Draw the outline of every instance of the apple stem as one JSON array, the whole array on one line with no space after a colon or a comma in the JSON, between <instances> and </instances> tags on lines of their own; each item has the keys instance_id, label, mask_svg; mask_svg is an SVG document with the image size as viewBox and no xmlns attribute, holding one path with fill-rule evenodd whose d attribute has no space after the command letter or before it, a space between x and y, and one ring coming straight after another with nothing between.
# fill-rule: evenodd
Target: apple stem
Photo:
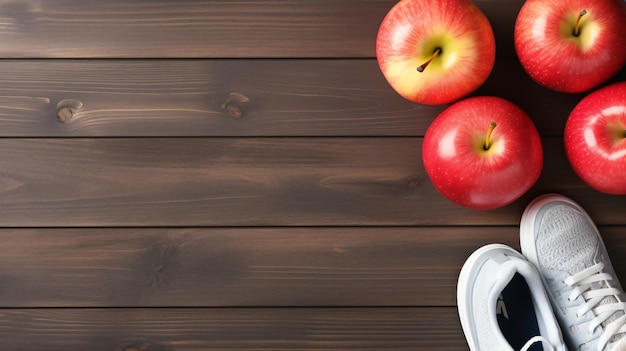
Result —
<instances>
[{"instance_id":1,"label":"apple stem","mask_svg":"<svg viewBox=\"0 0 626 351\"><path fill-rule=\"evenodd\" d=\"M576 21L574 30L573 35L577 37L578 35L579 37L579 27L580 21L583 16L587 14L587 11L583 9L579 14Z\"/></svg>"},{"instance_id":2,"label":"apple stem","mask_svg":"<svg viewBox=\"0 0 626 351\"><path fill-rule=\"evenodd\" d=\"M426 68L432 61L436 56L440 54L441 50L440 48L436 48L436 49L432 56L424 63L418 67L417 66L417 71L421 73L426 69Z\"/></svg>"},{"instance_id":3,"label":"apple stem","mask_svg":"<svg viewBox=\"0 0 626 351\"><path fill-rule=\"evenodd\" d=\"M486 138L484 146L484 150L489 150L489 149L491 145L491 136L493 131L497 125L496 122L492 121L490 124L489 128L487 132Z\"/></svg>"}]
</instances>

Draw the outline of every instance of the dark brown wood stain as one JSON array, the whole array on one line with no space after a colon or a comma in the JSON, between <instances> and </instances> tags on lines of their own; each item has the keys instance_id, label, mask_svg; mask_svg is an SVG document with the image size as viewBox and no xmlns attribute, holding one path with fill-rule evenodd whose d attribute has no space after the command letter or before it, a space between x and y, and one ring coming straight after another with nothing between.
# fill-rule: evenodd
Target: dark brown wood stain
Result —
<instances>
[{"instance_id":1,"label":"dark brown wood stain","mask_svg":"<svg viewBox=\"0 0 626 351\"><path fill-rule=\"evenodd\" d=\"M518 227L522 210L534 197L548 192L559 192L578 200L598 223L619 276L626 279L624 197L602 194L586 186L571 170L563 149L563 128L569 112L585 94L558 94L538 86L523 72L513 49L513 23L523 1L475 0L492 23L497 43L497 60L491 77L474 95L497 95L515 102L531 116L542 137L545 156L543 173L535 186L517 202L493 211L473 211L456 206L439 195L425 174L421 159L421 144L428 125L446 106L421 106L402 99L388 86L375 61L375 41L378 25L396 0L198 1L15 1L0 3L0 215L0 350L190 351L195 350L468 350L456 311L456 282L461 265L473 249L495 241L519 248ZM624 70L611 81L624 80Z\"/></svg>"}]
</instances>

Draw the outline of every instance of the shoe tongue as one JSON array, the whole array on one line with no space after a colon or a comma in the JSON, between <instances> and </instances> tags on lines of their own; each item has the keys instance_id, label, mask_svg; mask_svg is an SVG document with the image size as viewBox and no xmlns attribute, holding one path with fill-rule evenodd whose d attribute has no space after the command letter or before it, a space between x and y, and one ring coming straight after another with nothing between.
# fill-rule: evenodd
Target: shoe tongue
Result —
<instances>
[{"instance_id":1,"label":"shoe tongue","mask_svg":"<svg viewBox=\"0 0 626 351\"><path fill-rule=\"evenodd\" d=\"M620 337L622 338L615 341L610 341L608 345L605 348L606 351L626 351L626 338ZM625 335L623 334L618 334L617 336L621 335Z\"/></svg>"},{"instance_id":2,"label":"shoe tongue","mask_svg":"<svg viewBox=\"0 0 626 351\"><path fill-rule=\"evenodd\" d=\"M618 333L609 340L609 344L605 348L606 351L626 351L626 333ZM620 310L615 312L601 324L602 328L605 329L612 322L616 320L625 314L623 310ZM600 301L597 306L613 303L618 303L617 299L613 296L607 296ZM606 283L602 283L598 288L606 287Z\"/></svg>"},{"instance_id":3,"label":"shoe tongue","mask_svg":"<svg viewBox=\"0 0 626 351\"><path fill-rule=\"evenodd\" d=\"M609 341L609 343L605 349L612 351L626 351L626 333L618 333L613 336ZM612 322L623 316L625 314L624 310L618 310L611 314L601 325L604 330ZM597 306L619 302L614 295L610 295L605 297L599 302ZM596 282L592 284L592 289L596 289L607 288L609 287L606 281ZM597 257L597 252L594 259L602 261L604 257Z\"/></svg>"},{"instance_id":4,"label":"shoe tongue","mask_svg":"<svg viewBox=\"0 0 626 351\"><path fill-rule=\"evenodd\" d=\"M603 351L626 351L626 333L618 333L611 337L607 345ZM612 313L605 321L601 323L602 328L606 329L609 324L621 317L626 313L622 310L619 310ZM595 307L601 306L607 304L617 303L619 302L614 295L604 296ZM591 289L594 290L601 289L609 287L606 281L602 281L598 282L591 283ZM593 262L588 263L580 262L578 267L574 268L580 270L590 267L593 263ZM597 256L594 260L598 260Z\"/></svg>"}]
</instances>

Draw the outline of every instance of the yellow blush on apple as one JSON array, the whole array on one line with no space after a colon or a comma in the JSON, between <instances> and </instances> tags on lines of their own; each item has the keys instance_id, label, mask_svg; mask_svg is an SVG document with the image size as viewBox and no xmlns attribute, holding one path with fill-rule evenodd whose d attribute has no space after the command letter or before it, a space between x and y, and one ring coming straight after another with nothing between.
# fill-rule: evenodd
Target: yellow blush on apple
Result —
<instances>
[{"instance_id":1,"label":"yellow blush on apple","mask_svg":"<svg viewBox=\"0 0 626 351\"><path fill-rule=\"evenodd\" d=\"M495 40L488 18L469 0L401 0L389 11L380 26L376 42L377 61L383 74L393 89L400 95L414 102L433 105L450 103L468 95L482 85L491 73L495 60Z\"/></svg>"}]
</instances>

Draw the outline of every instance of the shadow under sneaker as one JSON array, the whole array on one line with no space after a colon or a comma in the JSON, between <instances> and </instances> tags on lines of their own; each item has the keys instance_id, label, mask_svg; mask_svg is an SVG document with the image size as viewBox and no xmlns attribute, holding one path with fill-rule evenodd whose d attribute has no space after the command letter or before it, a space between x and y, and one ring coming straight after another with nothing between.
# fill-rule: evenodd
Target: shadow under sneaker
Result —
<instances>
[{"instance_id":1,"label":"shadow under sneaker","mask_svg":"<svg viewBox=\"0 0 626 351\"><path fill-rule=\"evenodd\" d=\"M480 248L470 255L464 264L459 275L457 291L457 300L459 316L470 350L477 351L566 351L557 320L553 313L539 274L534 266L515 250L503 244L490 244Z\"/></svg>"},{"instance_id":2,"label":"shadow under sneaker","mask_svg":"<svg viewBox=\"0 0 626 351\"><path fill-rule=\"evenodd\" d=\"M562 332L569 349L573 351L626 351L626 307L623 290L616 276L598 229L585 211L571 199L557 194L549 194L537 198L528 205L522 216L520 227L520 241L522 254L538 268L551 301L554 312L560 323Z\"/></svg>"}]
</instances>

